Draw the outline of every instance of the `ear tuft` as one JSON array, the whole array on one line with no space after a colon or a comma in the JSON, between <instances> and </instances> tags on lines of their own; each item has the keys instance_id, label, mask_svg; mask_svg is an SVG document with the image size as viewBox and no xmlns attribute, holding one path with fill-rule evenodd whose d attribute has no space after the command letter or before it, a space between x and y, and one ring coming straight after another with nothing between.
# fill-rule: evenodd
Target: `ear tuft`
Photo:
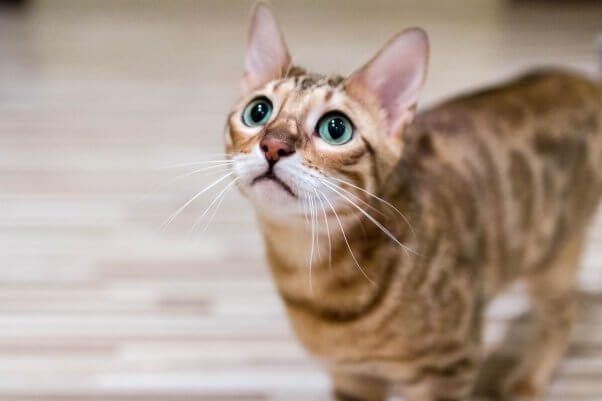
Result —
<instances>
[{"instance_id":1,"label":"ear tuft","mask_svg":"<svg viewBox=\"0 0 602 401\"><path fill-rule=\"evenodd\" d=\"M254 8L251 16L248 37L248 41L244 69L244 75L241 82L241 87L243 95L261 86L274 79L281 77L288 68L291 62L287 47L281 32L275 19L270 9L266 3L262 2L258 2Z\"/></svg>"},{"instance_id":2,"label":"ear tuft","mask_svg":"<svg viewBox=\"0 0 602 401\"><path fill-rule=\"evenodd\" d=\"M415 114L417 99L426 79L429 55L429 43L427 35L424 31L418 28L413 28L404 31L392 38L374 58L348 78L347 84L351 91L356 93L369 92L386 114L389 127L389 134L393 136L399 136L404 126L411 123Z\"/></svg>"}]
</instances>

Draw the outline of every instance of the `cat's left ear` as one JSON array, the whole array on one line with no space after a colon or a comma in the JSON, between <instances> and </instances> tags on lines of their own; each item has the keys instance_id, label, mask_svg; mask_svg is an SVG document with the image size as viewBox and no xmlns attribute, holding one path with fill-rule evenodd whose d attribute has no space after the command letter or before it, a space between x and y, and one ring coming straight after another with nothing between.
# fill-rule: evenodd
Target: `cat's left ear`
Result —
<instances>
[{"instance_id":1,"label":"cat's left ear","mask_svg":"<svg viewBox=\"0 0 602 401\"><path fill-rule=\"evenodd\" d=\"M389 130L388 134L390 138L401 139L401 133L406 125L410 124L415 116L418 97L426 79L429 55L429 43L427 35L424 31L418 28L413 28L404 31L393 37L375 57L364 66L351 75L347 80L346 88L353 94L365 98L364 94L368 93L368 98L375 100L377 104L386 114Z\"/></svg>"},{"instance_id":2,"label":"cat's left ear","mask_svg":"<svg viewBox=\"0 0 602 401\"><path fill-rule=\"evenodd\" d=\"M241 83L241 89L244 95L254 90L272 80L277 79L285 74L291 63L291 59L285 42L276 20L267 4L259 2L253 10L249 28L247 49L245 58L244 73Z\"/></svg>"}]
</instances>

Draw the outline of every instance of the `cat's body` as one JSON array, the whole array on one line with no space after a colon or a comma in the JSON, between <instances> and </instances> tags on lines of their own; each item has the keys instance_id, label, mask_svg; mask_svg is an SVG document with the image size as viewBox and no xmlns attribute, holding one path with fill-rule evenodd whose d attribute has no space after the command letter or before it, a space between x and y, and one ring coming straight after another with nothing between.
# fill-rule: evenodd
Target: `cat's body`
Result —
<instances>
[{"instance_id":1,"label":"cat's body","mask_svg":"<svg viewBox=\"0 0 602 401\"><path fill-rule=\"evenodd\" d=\"M598 83L562 72L535 73L503 86L452 100L414 117L412 101L398 114L399 102L390 106L390 88L410 81L372 88L374 92L366 94L373 70L387 54L384 50L373 62L349 79L308 74L284 60L278 67L285 75L249 87L243 103L231 114L226 142L242 192L256 204L270 266L295 332L306 348L323 361L333 375L336 398L347 401L382 401L391 384L401 385L409 401L465 400L478 372L483 308L490 299L517 279L525 279L539 316L538 339L511 380L507 391L521 400L537 399L542 394L565 348L574 312L574 279L587 227L602 194L602 152L601 89ZM343 144L323 137L322 121L338 109L351 116L356 134ZM259 122L267 103L257 109L257 99L269 99L270 116ZM402 132L398 150L389 148L398 131ZM256 115L260 125L244 120ZM319 137L309 133L315 124Z\"/></svg>"},{"instance_id":2,"label":"cat's body","mask_svg":"<svg viewBox=\"0 0 602 401\"><path fill-rule=\"evenodd\" d=\"M407 252L393 244L377 227L363 220L345 227L349 241L357 259L375 285L359 273L342 237L333 246L333 257L329 265L326 237L320 239L321 255L312 267L312 292L308 291L310 276L291 261L289 243L299 243L299 233L265 227L268 258L297 335L308 349L335 369L385 377L398 383L415 383L440 373L444 378L465 370L468 381L477 364L481 314L484 303L515 280L532 276L542 279L567 252L576 252L554 279L572 292L572 284L587 225L602 193L602 132L600 126L600 88L594 83L576 76L560 73L544 73L528 76L487 92L461 97L418 115L405 134L405 153L392 176L387 177L382 196L404 213L414 232L398 215L395 235L416 252ZM559 320L564 319L562 305L554 305ZM307 264L307 253L301 252L299 264ZM372 207L383 208L378 201L372 201ZM571 309L572 295L565 305ZM279 255L278 249L286 249L285 254Z\"/></svg>"}]
</instances>

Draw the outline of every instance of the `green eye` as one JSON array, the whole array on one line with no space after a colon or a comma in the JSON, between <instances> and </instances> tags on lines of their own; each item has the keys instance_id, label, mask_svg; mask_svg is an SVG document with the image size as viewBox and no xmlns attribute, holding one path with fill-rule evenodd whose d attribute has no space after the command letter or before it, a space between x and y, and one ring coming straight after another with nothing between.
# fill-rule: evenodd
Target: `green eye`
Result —
<instances>
[{"instance_id":1,"label":"green eye","mask_svg":"<svg viewBox=\"0 0 602 401\"><path fill-rule=\"evenodd\" d=\"M341 113L336 112L330 113L321 118L317 127L317 131L320 137L326 142L332 145L341 145L351 141L353 134L353 127L349 119Z\"/></svg>"},{"instance_id":2,"label":"green eye","mask_svg":"<svg viewBox=\"0 0 602 401\"><path fill-rule=\"evenodd\" d=\"M242 121L246 126L250 127L254 127L266 124L270 117L272 113L273 108L272 103L268 99L264 97L260 97L253 100L246 106L242 114Z\"/></svg>"}]
</instances>

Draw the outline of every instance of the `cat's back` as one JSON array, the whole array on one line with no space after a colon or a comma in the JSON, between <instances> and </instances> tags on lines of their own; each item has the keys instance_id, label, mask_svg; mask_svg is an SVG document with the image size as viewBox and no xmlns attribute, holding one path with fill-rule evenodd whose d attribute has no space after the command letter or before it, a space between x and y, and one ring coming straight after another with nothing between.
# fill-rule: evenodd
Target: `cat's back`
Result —
<instances>
[{"instance_id":1,"label":"cat's back","mask_svg":"<svg viewBox=\"0 0 602 401\"><path fill-rule=\"evenodd\" d=\"M527 74L506 84L458 97L419 114L405 134L404 167L416 180L416 191L421 203L430 207L437 216L439 230L448 230L450 241L462 241L462 258L480 263L479 258L486 258L488 263L501 269L505 266L522 266L535 268L569 236L587 225L602 196L602 165L601 88L599 83L570 73L555 71L546 71Z\"/></svg>"},{"instance_id":2,"label":"cat's back","mask_svg":"<svg viewBox=\"0 0 602 401\"><path fill-rule=\"evenodd\" d=\"M507 107L518 106L522 107L524 112L532 113L532 117L541 118L549 117L553 113L575 112L592 110L595 105L599 107L601 99L601 88L600 83L572 71L548 69L550 70L538 70L530 72L503 84L458 97L449 103L479 108L484 112L499 113L499 106ZM503 117L512 117L512 115L503 115ZM502 108L502 112L509 110Z\"/></svg>"},{"instance_id":3,"label":"cat's back","mask_svg":"<svg viewBox=\"0 0 602 401\"><path fill-rule=\"evenodd\" d=\"M467 160L488 159L495 161L514 153L533 160L538 159L542 162L555 162L559 168L578 156L587 158L595 170L602 170L602 87L600 83L570 72L550 70L533 72L501 85L457 97L419 114L405 134L406 160L417 166L448 164L465 164Z\"/></svg>"},{"instance_id":4,"label":"cat's back","mask_svg":"<svg viewBox=\"0 0 602 401\"><path fill-rule=\"evenodd\" d=\"M427 130L445 135L465 134L494 135L507 141L520 140L521 136L529 136L534 134L538 127L546 125L557 125L556 131L562 131L561 135L570 136L599 132L602 102L602 84L575 73L559 70L542 70L528 73L506 83L456 97L418 115L415 124L409 131Z\"/></svg>"}]
</instances>

